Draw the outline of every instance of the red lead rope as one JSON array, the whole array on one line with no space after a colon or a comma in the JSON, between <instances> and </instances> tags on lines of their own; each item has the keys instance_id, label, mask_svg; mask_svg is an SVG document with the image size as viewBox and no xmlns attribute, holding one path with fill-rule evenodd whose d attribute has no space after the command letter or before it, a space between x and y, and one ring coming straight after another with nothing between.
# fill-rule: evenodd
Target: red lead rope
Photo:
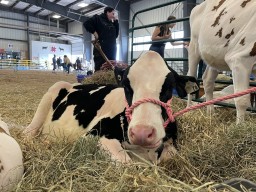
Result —
<instances>
[{"instance_id":1,"label":"red lead rope","mask_svg":"<svg viewBox=\"0 0 256 192\"><path fill-rule=\"evenodd\" d=\"M135 102L129 107L128 103L126 101L126 109L125 114L128 122L129 124L132 118L132 112L134 109L134 108L143 103L149 102L152 103L157 104L165 108L168 118L163 125L165 129L170 122L174 122L175 120L174 118L187 112L200 108L204 106L210 105L215 103L218 102L238 97L254 92L256 92L256 87L254 87L244 91L236 93L221 97L205 102L186 108L174 114L173 113L171 107L171 103L172 99L168 100L167 103L162 102L158 100L150 98L145 98Z\"/></svg>"}]
</instances>

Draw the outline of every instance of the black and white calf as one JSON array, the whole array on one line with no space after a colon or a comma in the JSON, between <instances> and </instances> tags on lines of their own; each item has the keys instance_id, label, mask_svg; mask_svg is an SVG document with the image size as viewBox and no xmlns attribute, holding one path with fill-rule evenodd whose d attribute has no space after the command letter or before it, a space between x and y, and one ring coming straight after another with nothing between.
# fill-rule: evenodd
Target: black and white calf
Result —
<instances>
[{"instance_id":1,"label":"black and white calf","mask_svg":"<svg viewBox=\"0 0 256 192\"><path fill-rule=\"evenodd\" d=\"M85 134L99 135L102 148L109 150L113 159L123 162L131 161L129 157L123 149L122 145L126 140L132 145L136 145L146 150L156 151L161 160L161 152L167 150L163 147L163 143L171 138L175 141L177 137L176 121L171 122L164 129L164 122L168 116L163 106L150 102L143 102L134 108L131 114L132 116L129 125L125 116L126 100L129 106L133 106L136 102L148 98L154 101L162 102L166 103L172 96L172 91L174 87L182 98L187 95L185 88L189 89L191 84L194 86L195 78L180 76L174 71L168 67L159 54L153 51L149 51L141 56L133 65L129 67L122 74L115 70L118 79L124 87L118 87L114 85L103 85L89 84L85 85L77 84L72 84L65 82L59 82L53 85L43 97L39 105L35 115L31 123L24 132L30 135L36 135L39 130L48 137L60 138L64 137L72 141Z\"/></svg>"}]
</instances>

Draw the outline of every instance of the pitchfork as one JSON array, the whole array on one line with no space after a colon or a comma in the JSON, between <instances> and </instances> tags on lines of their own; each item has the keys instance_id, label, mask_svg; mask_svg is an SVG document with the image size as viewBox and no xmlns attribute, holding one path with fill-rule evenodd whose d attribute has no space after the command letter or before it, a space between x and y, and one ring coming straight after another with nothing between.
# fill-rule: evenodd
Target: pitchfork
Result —
<instances>
[{"instance_id":1,"label":"pitchfork","mask_svg":"<svg viewBox=\"0 0 256 192\"><path fill-rule=\"evenodd\" d=\"M108 70L109 66L113 71L115 67L107 57L101 48L100 43L99 45L99 41L95 40L93 40L92 43L94 46L99 52L106 62L107 63L107 67L104 62L104 64L103 64L101 68L107 68Z\"/></svg>"}]
</instances>

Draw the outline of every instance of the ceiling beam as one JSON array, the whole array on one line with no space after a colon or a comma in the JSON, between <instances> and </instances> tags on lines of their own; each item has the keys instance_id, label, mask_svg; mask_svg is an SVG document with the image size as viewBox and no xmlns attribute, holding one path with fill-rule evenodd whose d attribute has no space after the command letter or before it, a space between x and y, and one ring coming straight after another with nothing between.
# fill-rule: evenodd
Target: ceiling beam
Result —
<instances>
[{"instance_id":1,"label":"ceiling beam","mask_svg":"<svg viewBox=\"0 0 256 192\"><path fill-rule=\"evenodd\" d=\"M95 10L99 9L103 7L102 5L94 4L92 4L88 7L83 7L77 10L77 11L85 13L86 12L94 11ZM93 7L91 6L93 5Z\"/></svg>"},{"instance_id":2,"label":"ceiling beam","mask_svg":"<svg viewBox=\"0 0 256 192\"><path fill-rule=\"evenodd\" d=\"M17 9L12 9L9 7L0 6L0 10L14 13L25 15L23 10ZM43 9L40 10L34 13L28 12L26 12L26 15L28 15L32 17L36 17L43 20L47 20L48 22L48 17L46 17L39 15L35 15L37 14L41 11L45 10ZM67 24L65 23L68 22L70 21L64 21L66 20L62 21L60 19L60 24L63 25ZM38 24L38 22L29 21L32 23L34 23ZM26 21L24 20L18 20L21 21ZM5 17L0 17L0 18L4 18ZM39 23L43 25L45 24ZM15 18L14 20L16 20Z\"/></svg>"},{"instance_id":3,"label":"ceiling beam","mask_svg":"<svg viewBox=\"0 0 256 192\"><path fill-rule=\"evenodd\" d=\"M57 3L61 1L62 0L54 0L56 1L52 1L57 4Z\"/></svg>"},{"instance_id":4,"label":"ceiling beam","mask_svg":"<svg viewBox=\"0 0 256 192\"><path fill-rule=\"evenodd\" d=\"M65 6L69 6L70 7L78 3L83 2L83 0L77 0Z\"/></svg>"},{"instance_id":5,"label":"ceiling beam","mask_svg":"<svg viewBox=\"0 0 256 192\"><path fill-rule=\"evenodd\" d=\"M49 17L47 18L51 17L50 18L54 15L57 14L55 15L59 15L54 12L53 12L49 14L44 17ZM54 19L56 18L51 18L53 19Z\"/></svg>"},{"instance_id":6,"label":"ceiling beam","mask_svg":"<svg viewBox=\"0 0 256 192\"><path fill-rule=\"evenodd\" d=\"M60 18L59 21L65 22L65 23L70 21L70 19L68 18Z\"/></svg>"},{"instance_id":7,"label":"ceiling beam","mask_svg":"<svg viewBox=\"0 0 256 192\"><path fill-rule=\"evenodd\" d=\"M57 13L53 12L52 13L43 17L44 20L48 20L49 22L49 18L52 22L53 21L59 20L60 23L64 25L68 22L74 21L75 20L67 17L61 16L63 17L56 19L58 18L53 18L52 16Z\"/></svg>"},{"instance_id":8,"label":"ceiling beam","mask_svg":"<svg viewBox=\"0 0 256 192\"><path fill-rule=\"evenodd\" d=\"M9 12L16 13L24 15L26 14L27 15L34 17L35 16L34 13L26 12L25 14L24 11L22 10L17 9L8 7L0 6L0 10ZM42 18L41 16L40 18Z\"/></svg>"},{"instance_id":9,"label":"ceiling beam","mask_svg":"<svg viewBox=\"0 0 256 192\"><path fill-rule=\"evenodd\" d=\"M36 16L41 12L45 10L46 9L41 8L41 9L35 12L34 13L35 17Z\"/></svg>"},{"instance_id":10,"label":"ceiling beam","mask_svg":"<svg viewBox=\"0 0 256 192\"><path fill-rule=\"evenodd\" d=\"M20 1L17 1L11 6L10 7L12 10L19 2Z\"/></svg>"},{"instance_id":11,"label":"ceiling beam","mask_svg":"<svg viewBox=\"0 0 256 192\"><path fill-rule=\"evenodd\" d=\"M82 8L84 9L82 10L78 10L80 11L84 14L91 13L89 12L95 11L103 7L100 5L99 6L92 8L94 9L88 9L90 10Z\"/></svg>"},{"instance_id":12,"label":"ceiling beam","mask_svg":"<svg viewBox=\"0 0 256 192\"><path fill-rule=\"evenodd\" d=\"M61 15L77 21L82 22L82 23L88 19L87 17L83 15L79 12L75 10L71 9L68 7L62 6L58 4L49 1L41 0L19 0L23 2L24 2L41 7L48 10L52 11Z\"/></svg>"},{"instance_id":13,"label":"ceiling beam","mask_svg":"<svg viewBox=\"0 0 256 192\"><path fill-rule=\"evenodd\" d=\"M29 5L25 8L22 10L25 12L34 5L31 4Z\"/></svg>"}]
</instances>

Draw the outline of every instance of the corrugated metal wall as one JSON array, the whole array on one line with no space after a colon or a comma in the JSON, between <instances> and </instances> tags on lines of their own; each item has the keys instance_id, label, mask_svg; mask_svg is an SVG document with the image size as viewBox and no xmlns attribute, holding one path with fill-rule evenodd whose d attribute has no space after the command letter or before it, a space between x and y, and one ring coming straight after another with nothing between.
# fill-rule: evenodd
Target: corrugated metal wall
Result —
<instances>
[{"instance_id":1,"label":"corrugated metal wall","mask_svg":"<svg viewBox=\"0 0 256 192\"><path fill-rule=\"evenodd\" d=\"M84 45L83 41L80 42L72 42L71 51L71 52L72 55L71 60L74 64L78 56L81 59L85 58L84 53ZM68 25L68 32L73 34L82 35L83 35L83 24L80 22L79 22L73 21L75 22L70 22Z\"/></svg>"},{"instance_id":2,"label":"corrugated metal wall","mask_svg":"<svg viewBox=\"0 0 256 192\"><path fill-rule=\"evenodd\" d=\"M26 42L22 42L10 40L6 40L0 39L0 48L5 47L5 50L9 51L13 51L18 52L22 50L23 51L27 51L27 44Z\"/></svg>"},{"instance_id":3,"label":"corrugated metal wall","mask_svg":"<svg viewBox=\"0 0 256 192\"><path fill-rule=\"evenodd\" d=\"M161 22L166 20L168 16L173 15L177 18L183 18L183 2L178 3L149 11L144 13L138 14L135 20L134 27L136 27L153 23ZM145 1L140 1L131 5L130 14L130 23L129 25L132 29L132 19L135 13L141 10L153 7L162 4L170 2L170 0L157 0L159 1L151 0L143 0ZM165 56L167 58L183 58L183 46L173 47L170 48L170 43L166 43ZM134 43L138 37L148 36L146 41L151 41L151 36L155 27L152 27L144 29L136 30L134 33ZM173 38L181 38L179 37L175 37L175 34L178 35L180 34L174 32L183 32L183 23L177 23L175 27L172 30L172 34ZM177 72L181 73L183 70L183 62L174 61L167 63L172 66L176 66ZM143 51L134 51L133 55L134 54L133 58L137 58ZM144 45L144 48L148 50L150 45ZM131 59L130 56L131 55L129 52L129 63Z\"/></svg>"},{"instance_id":4,"label":"corrugated metal wall","mask_svg":"<svg viewBox=\"0 0 256 192\"><path fill-rule=\"evenodd\" d=\"M21 54L24 59L28 59L28 55L27 22L27 16L22 14L15 13L6 11L0 11L0 49L4 49L6 51L10 51L21 52ZM29 40L40 40L44 39L44 41L53 42L59 42L61 43L66 42L54 38L45 36L45 32L54 31L61 32L65 32L65 26L61 25L57 28L56 20L55 22L44 20L34 17L29 16L29 27L30 31Z\"/></svg>"},{"instance_id":5,"label":"corrugated metal wall","mask_svg":"<svg viewBox=\"0 0 256 192\"><path fill-rule=\"evenodd\" d=\"M83 23L74 21L75 22L72 22L68 23L68 31L69 33L82 35L83 33L83 28L82 30L83 26Z\"/></svg>"}]
</instances>

